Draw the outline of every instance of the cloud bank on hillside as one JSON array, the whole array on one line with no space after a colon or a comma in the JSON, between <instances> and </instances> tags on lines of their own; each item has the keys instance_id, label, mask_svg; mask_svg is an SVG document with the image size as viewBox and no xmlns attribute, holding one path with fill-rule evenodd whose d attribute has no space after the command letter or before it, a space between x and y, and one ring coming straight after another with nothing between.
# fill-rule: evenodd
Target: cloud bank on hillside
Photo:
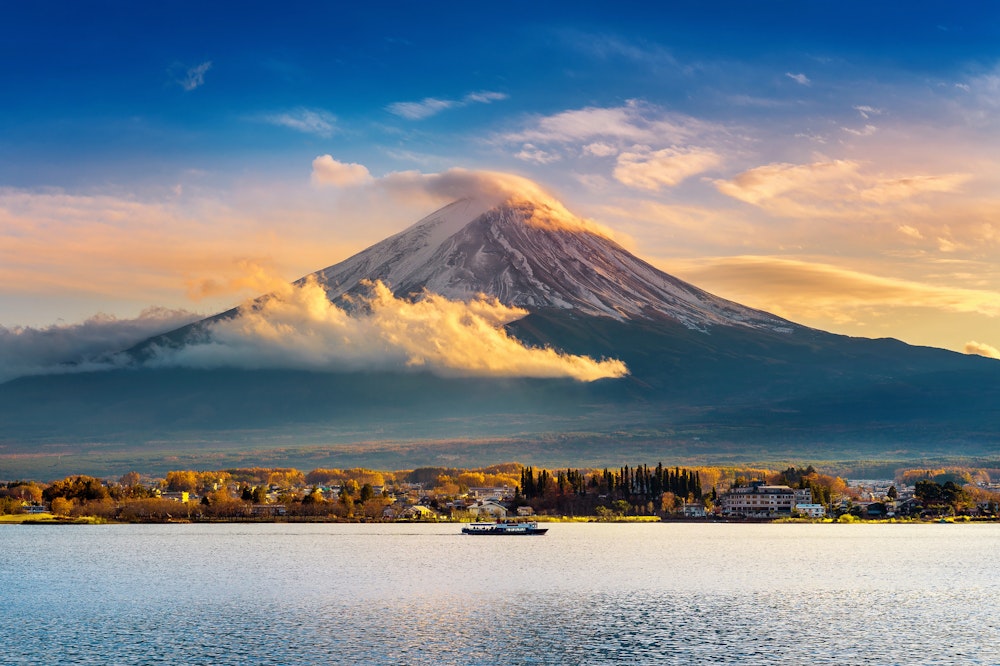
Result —
<instances>
[{"instance_id":1,"label":"cloud bank on hillside","mask_svg":"<svg viewBox=\"0 0 1000 666\"><path fill-rule=\"evenodd\" d=\"M369 283L370 296L355 301L351 313L329 301L323 287L310 278L299 285L285 284L263 299L246 303L236 317L211 323L204 339L178 348L159 347L149 363L154 366L207 368L233 367L253 369L286 368L330 371L385 370L391 371L424 370L443 376L571 378L584 382L627 375L625 364L617 360L599 360L561 353L549 348L529 348L508 334L502 326L525 316L528 312L482 296L469 302L453 301L428 292L415 301L396 298L382 282Z\"/></svg>"},{"instance_id":2,"label":"cloud bank on hillside","mask_svg":"<svg viewBox=\"0 0 1000 666\"><path fill-rule=\"evenodd\" d=\"M0 382L27 375L69 373L118 367L125 361L117 353L153 336L195 321L200 316L186 311L151 307L132 319L122 319L100 313L78 324L59 324L43 327L0 327Z\"/></svg>"}]
</instances>

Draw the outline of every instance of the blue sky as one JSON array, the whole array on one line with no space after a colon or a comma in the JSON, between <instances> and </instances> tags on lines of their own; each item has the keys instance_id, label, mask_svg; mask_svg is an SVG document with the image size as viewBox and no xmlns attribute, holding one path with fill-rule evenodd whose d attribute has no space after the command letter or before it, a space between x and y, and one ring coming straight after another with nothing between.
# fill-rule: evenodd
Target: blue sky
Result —
<instances>
[{"instance_id":1,"label":"blue sky","mask_svg":"<svg viewBox=\"0 0 1000 666\"><path fill-rule=\"evenodd\" d=\"M0 30L0 323L7 328L77 322L97 313L132 319L150 305L209 313L252 295L259 270L288 280L332 264L415 221L444 202L429 195L391 196L378 186L391 172L434 174L457 168L519 174L550 190L573 211L607 225L636 254L717 294L828 330L992 354L1000 344L997 259L1000 234L1000 6L989 2L907 4L846 2L564 3L123 3L34 2L5 5ZM315 172L314 161L323 155L339 172Z\"/></svg>"}]
</instances>

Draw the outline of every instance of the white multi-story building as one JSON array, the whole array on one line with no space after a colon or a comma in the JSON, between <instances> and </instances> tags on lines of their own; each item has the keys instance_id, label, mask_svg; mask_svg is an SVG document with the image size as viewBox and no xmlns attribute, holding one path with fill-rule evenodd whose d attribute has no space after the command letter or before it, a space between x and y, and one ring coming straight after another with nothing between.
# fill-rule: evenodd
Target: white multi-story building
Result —
<instances>
[{"instance_id":1,"label":"white multi-story building","mask_svg":"<svg viewBox=\"0 0 1000 666\"><path fill-rule=\"evenodd\" d=\"M752 482L749 486L733 488L721 498L722 514L728 516L763 517L771 517L781 514L790 515L792 508L800 504L810 504L812 500L811 489L793 489L787 486L768 485L763 482Z\"/></svg>"},{"instance_id":2,"label":"white multi-story building","mask_svg":"<svg viewBox=\"0 0 1000 666\"><path fill-rule=\"evenodd\" d=\"M808 503L802 503L800 504L796 504L793 508L798 514L812 518L823 518L826 514L825 509L822 504Z\"/></svg>"}]
</instances>

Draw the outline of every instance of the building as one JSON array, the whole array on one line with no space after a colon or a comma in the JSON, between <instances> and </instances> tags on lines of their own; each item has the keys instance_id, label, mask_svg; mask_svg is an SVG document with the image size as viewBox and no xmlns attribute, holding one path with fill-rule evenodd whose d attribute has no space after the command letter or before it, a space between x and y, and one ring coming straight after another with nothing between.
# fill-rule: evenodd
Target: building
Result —
<instances>
[{"instance_id":1,"label":"building","mask_svg":"<svg viewBox=\"0 0 1000 666\"><path fill-rule=\"evenodd\" d=\"M734 488L721 497L722 515L727 516L760 517L774 517L791 514L792 508L799 504L812 504L811 489L793 489L788 486L768 485L760 481L756 481L747 486Z\"/></svg>"},{"instance_id":2,"label":"building","mask_svg":"<svg viewBox=\"0 0 1000 666\"><path fill-rule=\"evenodd\" d=\"M437 513L428 507L423 505L413 505L404 509L401 515L404 519L419 520L437 520Z\"/></svg>"},{"instance_id":3,"label":"building","mask_svg":"<svg viewBox=\"0 0 1000 666\"><path fill-rule=\"evenodd\" d=\"M684 517L697 518L706 518L706 510L704 505L700 503L689 503L685 502L682 509L682 514Z\"/></svg>"},{"instance_id":4,"label":"building","mask_svg":"<svg viewBox=\"0 0 1000 666\"><path fill-rule=\"evenodd\" d=\"M803 503L794 505L794 510L801 515L811 518L823 518L826 514L825 508L821 504L807 503Z\"/></svg>"},{"instance_id":5,"label":"building","mask_svg":"<svg viewBox=\"0 0 1000 666\"><path fill-rule=\"evenodd\" d=\"M491 518L497 520L501 520L507 518L507 509L499 504L488 501L473 504L465 508L467 511L478 519Z\"/></svg>"},{"instance_id":6,"label":"building","mask_svg":"<svg viewBox=\"0 0 1000 666\"><path fill-rule=\"evenodd\" d=\"M495 486L491 487L469 487L469 495L478 500L486 500L496 502L512 499L515 493L514 488L507 486Z\"/></svg>"}]
</instances>

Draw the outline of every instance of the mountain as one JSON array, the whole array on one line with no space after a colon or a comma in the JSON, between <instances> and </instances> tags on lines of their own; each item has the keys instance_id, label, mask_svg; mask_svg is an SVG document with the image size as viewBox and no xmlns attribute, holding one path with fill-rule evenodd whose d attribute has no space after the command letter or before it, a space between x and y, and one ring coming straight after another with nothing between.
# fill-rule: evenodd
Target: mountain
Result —
<instances>
[{"instance_id":1,"label":"mountain","mask_svg":"<svg viewBox=\"0 0 1000 666\"><path fill-rule=\"evenodd\" d=\"M164 364L164 350L217 350L217 327L267 310L278 296L264 295L251 304L142 342L117 359L127 367L111 371L22 378L0 386L0 476L5 455L78 455L83 441L99 460L149 460L168 453L202 459L341 466L385 461L390 466L495 462L514 459L550 464L621 464L623 457L706 462L731 461L989 456L1000 455L1000 362L887 340L851 338L808 328L718 297L663 272L629 253L597 225L574 216L553 200L509 198L500 203L462 198L348 259L298 280L297 286L319 285L330 302L359 317L372 307L371 283L378 280L404 301L425 301L434 294L464 302L482 295L523 311L505 326L510 335L532 347L625 362L628 376L583 383L566 378L466 376L422 371L424 358L397 367L354 365L343 368Z\"/></svg>"}]
</instances>

